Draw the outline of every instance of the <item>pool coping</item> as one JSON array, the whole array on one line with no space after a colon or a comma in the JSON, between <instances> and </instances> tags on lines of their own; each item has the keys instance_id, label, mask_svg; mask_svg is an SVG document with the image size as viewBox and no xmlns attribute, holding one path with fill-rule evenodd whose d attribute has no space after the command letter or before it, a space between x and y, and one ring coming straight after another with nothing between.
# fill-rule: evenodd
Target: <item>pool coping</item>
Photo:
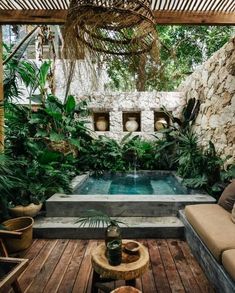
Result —
<instances>
[{"instance_id":1,"label":"pool coping","mask_svg":"<svg viewBox=\"0 0 235 293\"><path fill-rule=\"evenodd\" d=\"M142 194L134 195L120 195L122 194L116 195L106 195L94 194L90 195L62 194L56 193L46 201L49 202L160 202L158 203L165 202L189 202L187 203L193 202L197 202L212 203L217 201L209 195L205 194L194 194L172 195L140 195Z\"/></svg>"}]
</instances>

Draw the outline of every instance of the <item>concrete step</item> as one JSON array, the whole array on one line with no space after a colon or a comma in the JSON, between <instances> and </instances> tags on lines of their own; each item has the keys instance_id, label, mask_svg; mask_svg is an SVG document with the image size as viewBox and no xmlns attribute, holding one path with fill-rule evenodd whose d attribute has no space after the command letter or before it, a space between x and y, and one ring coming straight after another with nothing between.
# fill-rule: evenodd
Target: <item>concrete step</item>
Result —
<instances>
[{"instance_id":1,"label":"concrete step","mask_svg":"<svg viewBox=\"0 0 235 293\"><path fill-rule=\"evenodd\" d=\"M136 196L132 195L74 195L56 194L46 201L46 209L48 217L78 217L82 215L85 210L92 209L99 210L111 216L118 217L120 216L125 217L162 217L177 216L179 210L190 204L209 203L214 203L215 199L208 195L204 194L174 195L140 195Z\"/></svg>"},{"instance_id":2,"label":"concrete step","mask_svg":"<svg viewBox=\"0 0 235 293\"><path fill-rule=\"evenodd\" d=\"M119 220L123 222L128 226L121 225L122 233L122 237L125 238L135 239L142 238L179 238L183 237L184 231L184 226L182 222L176 217L118 217L118 221ZM73 239L103 239L105 230L104 228L92 228L87 226L81 227L79 223L75 223L80 219L76 217L40 217L35 220L34 229L34 237L41 238L59 238L64 239L68 238Z\"/></svg>"}]
</instances>

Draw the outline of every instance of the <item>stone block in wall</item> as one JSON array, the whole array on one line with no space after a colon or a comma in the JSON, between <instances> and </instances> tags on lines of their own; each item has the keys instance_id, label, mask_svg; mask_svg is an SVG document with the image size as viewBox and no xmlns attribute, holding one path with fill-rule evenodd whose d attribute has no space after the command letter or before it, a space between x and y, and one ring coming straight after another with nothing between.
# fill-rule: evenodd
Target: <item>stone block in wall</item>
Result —
<instances>
[{"instance_id":1,"label":"stone block in wall","mask_svg":"<svg viewBox=\"0 0 235 293\"><path fill-rule=\"evenodd\" d=\"M141 131L144 132L148 133L153 132L154 132L154 111L142 111L141 114Z\"/></svg>"},{"instance_id":2,"label":"stone block in wall","mask_svg":"<svg viewBox=\"0 0 235 293\"><path fill-rule=\"evenodd\" d=\"M225 85L225 89L230 93L234 93L235 91L235 76L229 75L228 74Z\"/></svg>"},{"instance_id":3,"label":"stone block in wall","mask_svg":"<svg viewBox=\"0 0 235 293\"><path fill-rule=\"evenodd\" d=\"M123 121L122 115L122 111L111 111L110 114L110 132L117 133L119 133L123 131L123 125L122 121Z\"/></svg>"}]
</instances>

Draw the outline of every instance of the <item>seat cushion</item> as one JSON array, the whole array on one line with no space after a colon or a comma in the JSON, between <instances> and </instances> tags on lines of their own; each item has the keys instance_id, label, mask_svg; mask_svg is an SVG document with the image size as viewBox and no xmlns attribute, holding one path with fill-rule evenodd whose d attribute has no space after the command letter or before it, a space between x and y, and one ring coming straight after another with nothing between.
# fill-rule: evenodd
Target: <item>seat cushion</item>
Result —
<instances>
[{"instance_id":1,"label":"seat cushion","mask_svg":"<svg viewBox=\"0 0 235 293\"><path fill-rule=\"evenodd\" d=\"M222 257L222 263L225 269L230 275L235 282L235 249L230 249L232 250L227 250L223 252Z\"/></svg>"},{"instance_id":2,"label":"seat cushion","mask_svg":"<svg viewBox=\"0 0 235 293\"><path fill-rule=\"evenodd\" d=\"M232 211L234 203L235 203L235 180L233 180L224 190L220 198L219 199L218 204L222 206L225 209L230 212Z\"/></svg>"},{"instance_id":3,"label":"seat cushion","mask_svg":"<svg viewBox=\"0 0 235 293\"><path fill-rule=\"evenodd\" d=\"M225 210L220 206L216 204L199 204L197 205L190 205L185 208L185 213L188 220L202 240L217 260L221 263L222 252L229 249L235 249L235 226L231 219L231 214Z\"/></svg>"}]
</instances>

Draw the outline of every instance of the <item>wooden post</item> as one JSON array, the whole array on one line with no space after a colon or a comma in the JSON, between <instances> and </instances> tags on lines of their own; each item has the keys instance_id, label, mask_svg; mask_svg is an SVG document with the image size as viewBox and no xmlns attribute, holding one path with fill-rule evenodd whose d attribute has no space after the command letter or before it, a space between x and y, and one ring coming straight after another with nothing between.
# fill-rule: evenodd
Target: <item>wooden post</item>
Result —
<instances>
[{"instance_id":1,"label":"wooden post","mask_svg":"<svg viewBox=\"0 0 235 293\"><path fill-rule=\"evenodd\" d=\"M4 98L3 81L3 43L2 31L2 27L0 24L0 153L4 151Z\"/></svg>"}]
</instances>

